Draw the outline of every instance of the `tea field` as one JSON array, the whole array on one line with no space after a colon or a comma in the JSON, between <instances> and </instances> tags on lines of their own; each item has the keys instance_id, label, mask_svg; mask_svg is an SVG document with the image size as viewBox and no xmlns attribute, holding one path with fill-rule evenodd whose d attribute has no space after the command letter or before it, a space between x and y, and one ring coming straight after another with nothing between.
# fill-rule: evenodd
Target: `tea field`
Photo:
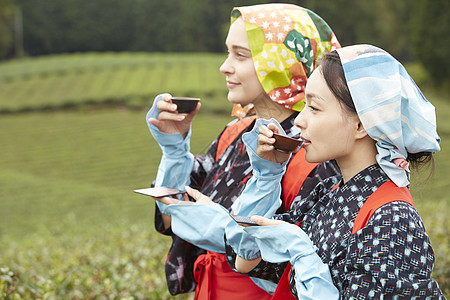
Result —
<instances>
[{"instance_id":1,"label":"tea field","mask_svg":"<svg viewBox=\"0 0 450 300\"><path fill-rule=\"evenodd\" d=\"M155 232L153 225L154 204L152 198L133 193L133 189L148 187L155 176L160 157L160 149L151 136L145 122L146 111L155 95L167 91L180 96L201 96L203 107L194 121L191 153L204 153L211 142L231 119L229 112L232 106L227 102L224 77L217 71L224 56L205 54L148 54L115 53L99 54L91 53L32 58L0 63L0 298L13 299L192 299L192 295L171 297L167 291L163 266L171 239ZM450 101L444 96L424 91L437 108L439 133L442 140L442 150L436 157L434 174L427 180L427 172L413 177L412 190L416 205L423 219L435 250L436 258L434 277L449 296L450 292L450 253L448 209L450 202L449 186L450 166Z\"/></svg>"}]
</instances>

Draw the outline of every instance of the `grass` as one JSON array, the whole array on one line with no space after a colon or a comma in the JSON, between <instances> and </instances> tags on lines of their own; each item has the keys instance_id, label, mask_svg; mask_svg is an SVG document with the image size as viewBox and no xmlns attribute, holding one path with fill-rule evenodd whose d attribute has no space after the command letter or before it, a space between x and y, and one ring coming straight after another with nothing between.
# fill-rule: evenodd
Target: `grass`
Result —
<instances>
[{"instance_id":1,"label":"grass","mask_svg":"<svg viewBox=\"0 0 450 300\"><path fill-rule=\"evenodd\" d=\"M227 112L229 108L220 101L225 93L224 76L217 70L226 57L221 54L194 53L190 54L124 53L88 53L86 54L54 55L14 60L0 64L0 112L15 112L36 110L69 108L82 105L119 105L131 108L142 108L159 92L166 91L179 96L194 96L211 100L205 102L204 110Z\"/></svg>"},{"instance_id":2,"label":"grass","mask_svg":"<svg viewBox=\"0 0 450 300\"><path fill-rule=\"evenodd\" d=\"M155 176L161 150L153 140L145 124L145 109L140 107L149 106L150 100L139 106L115 105L102 100L103 110L80 101L69 110L58 110L67 107L67 98L61 98L52 111L42 109L49 104L43 97L36 109L11 111L0 115L0 272L0 298L19 299L171 299L166 287L163 265L171 239L154 232L153 223L153 201L148 197L132 193L133 189L149 186ZM426 181L427 172L413 176L412 191L416 206L422 216L436 254L436 264L433 274L446 294L450 295L449 223L446 213L450 200L450 196L447 190L450 166L450 102L441 95L425 93L436 106L442 151L436 155L434 175ZM29 92L21 88L40 78L51 78L57 71L70 77L69 85L88 85L93 78L89 72L81 69L94 67L105 72L114 63L119 64L113 68L118 70L140 60L124 56L122 63L114 54L107 54L105 60L97 60L95 54L89 63L75 54L73 63L65 57L70 70L61 71L61 59L54 63L44 60L33 70L28 68L33 61L18 61L0 65L0 84L16 84L15 94L9 99L18 99ZM229 111L230 107L223 96L203 99L205 104L193 123L192 153L204 153L211 142L231 119L227 114L211 114L207 104ZM181 295L174 299L191 299L193 295ZM51 90L52 84L48 82L42 89ZM7 99L0 98L0 108ZM135 66L135 71L139 72L139 66Z\"/></svg>"},{"instance_id":3,"label":"grass","mask_svg":"<svg viewBox=\"0 0 450 300\"><path fill-rule=\"evenodd\" d=\"M149 186L155 176L160 154L159 148L152 138L145 124L145 111L135 111L108 109L99 111L5 115L0 118L0 127L9 129L1 131L0 140L5 141L2 147L0 179L0 267L9 268L5 273L12 272L12 282L22 289L22 295L39 298L52 297L70 298L123 297L131 295L138 299L165 299L169 297L165 284L163 265L170 242L168 238L156 233L153 228L153 202L151 198L132 193L133 189ZM198 136L191 145L194 153L202 152L230 119L226 116L199 115L192 127ZM210 127L198 126L208 122Z\"/></svg>"}]
</instances>

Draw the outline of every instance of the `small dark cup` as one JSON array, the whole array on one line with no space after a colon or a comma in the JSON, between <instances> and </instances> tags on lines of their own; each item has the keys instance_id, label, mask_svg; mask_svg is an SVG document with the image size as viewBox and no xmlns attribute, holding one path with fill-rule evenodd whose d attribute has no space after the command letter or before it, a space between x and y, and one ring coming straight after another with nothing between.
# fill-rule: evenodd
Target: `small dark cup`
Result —
<instances>
[{"instance_id":1,"label":"small dark cup","mask_svg":"<svg viewBox=\"0 0 450 300\"><path fill-rule=\"evenodd\" d=\"M180 97L172 97L172 103L176 104L177 106L177 111L180 113L190 113L196 108L197 104L200 100L200 98Z\"/></svg>"},{"instance_id":2,"label":"small dark cup","mask_svg":"<svg viewBox=\"0 0 450 300\"><path fill-rule=\"evenodd\" d=\"M282 135L274 133L272 137L276 140L274 144L275 150L285 153L289 153L294 151L301 147L303 140L299 139L295 139Z\"/></svg>"}]
</instances>

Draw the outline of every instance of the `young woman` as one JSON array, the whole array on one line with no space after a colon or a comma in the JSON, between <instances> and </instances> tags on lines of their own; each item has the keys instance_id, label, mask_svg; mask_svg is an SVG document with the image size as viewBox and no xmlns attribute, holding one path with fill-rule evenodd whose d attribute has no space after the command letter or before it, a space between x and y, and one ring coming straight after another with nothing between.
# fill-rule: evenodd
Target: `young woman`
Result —
<instances>
[{"instance_id":1,"label":"young woman","mask_svg":"<svg viewBox=\"0 0 450 300\"><path fill-rule=\"evenodd\" d=\"M410 168L432 160L432 154L440 150L437 132L434 107L428 102L400 63L383 50L369 45L358 45L343 48L325 55L320 65L309 78L306 89L306 106L294 122L300 128L307 162L319 162L335 159L342 174L342 180L329 179L319 184L307 199L295 203L288 213L276 215L271 219L254 216L252 220L262 226L247 227L243 230L255 238L262 258L250 261L235 256L230 246L230 262L250 276L259 276L270 269L264 261L277 262L289 260L292 268L282 278L273 299L288 299L294 296L300 299L339 299L445 299L436 281L430 278L434 263L434 254L423 223L415 208L408 189ZM256 149L258 156L252 162L256 167L266 159L277 162L287 159L273 150L272 134L278 130L272 125L259 127L258 145ZM325 263L329 267L334 285L339 289L339 294L334 293L333 289L319 271ZM266 174L281 172L281 166L272 164ZM320 288L323 294L310 293Z\"/></svg>"},{"instance_id":2,"label":"young woman","mask_svg":"<svg viewBox=\"0 0 450 300\"><path fill-rule=\"evenodd\" d=\"M251 129L256 118L275 118L281 125L281 129L289 136L299 138L299 130L293 124L295 118L304 105L304 89L307 78L315 67L317 57L340 46L328 25L312 11L294 5L278 4L268 4L236 8L232 12L232 21L226 41L229 56L219 70L226 75L229 101L235 104L234 112L241 118L248 111L253 110L256 116L230 123L203 156L189 154L190 129L192 120L200 108L200 103L191 114L178 114L169 94L158 95L147 115L148 125L152 134L161 147L163 153L155 185L183 189L185 184L198 189L227 211L232 211L234 202L241 194L246 184L252 177L252 169L241 136ZM273 285L266 286L255 278L256 286L248 277L232 271L227 263L223 238L224 227L217 226L216 239L194 239L195 232L183 236L185 240L180 238L174 228L174 218L164 203L158 202L155 218L155 225L158 231L172 236L173 241L166 264L166 277L170 293L174 295L195 290L197 299L244 299L269 298L267 291L273 292ZM312 165L304 161L303 155L297 155L300 160L297 170L303 170L304 177L298 185L303 187L289 194L305 198L316 184L338 172L333 163L316 164ZM203 248L195 247L186 240Z\"/></svg>"}]
</instances>

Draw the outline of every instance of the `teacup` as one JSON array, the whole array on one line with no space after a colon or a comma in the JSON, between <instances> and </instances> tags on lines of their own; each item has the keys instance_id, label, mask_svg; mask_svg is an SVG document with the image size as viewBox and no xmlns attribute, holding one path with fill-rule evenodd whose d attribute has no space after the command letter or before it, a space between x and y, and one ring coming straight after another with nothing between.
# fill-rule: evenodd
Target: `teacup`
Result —
<instances>
[{"instance_id":1,"label":"teacup","mask_svg":"<svg viewBox=\"0 0 450 300\"><path fill-rule=\"evenodd\" d=\"M172 97L172 103L176 104L177 106L177 111L180 113L190 113L196 108L197 104L200 100L200 98L182 97Z\"/></svg>"},{"instance_id":2,"label":"teacup","mask_svg":"<svg viewBox=\"0 0 450 300\"><path fill-rule=\"evenodd\" d=\"M295 139L288 137L287 136L274 133L272 137L276 140L274 144L275 150L285 153L289 153L294 151L301 147L303 140L299 139Z\"/></svg>"}]
</instances>

